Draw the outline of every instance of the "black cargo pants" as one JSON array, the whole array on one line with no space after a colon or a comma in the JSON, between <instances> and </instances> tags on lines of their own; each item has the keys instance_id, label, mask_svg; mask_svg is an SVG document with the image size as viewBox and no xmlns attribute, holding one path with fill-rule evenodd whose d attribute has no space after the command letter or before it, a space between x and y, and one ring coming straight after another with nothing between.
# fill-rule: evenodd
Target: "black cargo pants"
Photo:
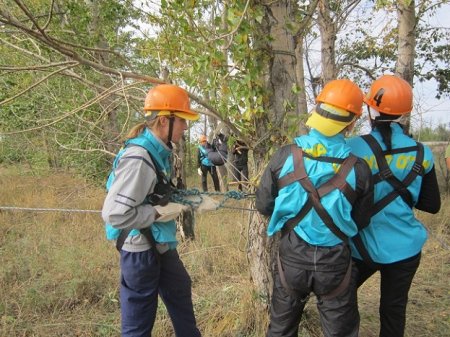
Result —
<instances>
[{"instance_id":1,"label":"black cargo pants","mask_svg":"<svg viewBox=\"0 0 450 337\"><path fill-rule=\"evenodd\" d=\"M359 315L357 306L356 285L356 268L353 268L349 287L339 295L331 299L321 300L320 296L330 293L339 286L345 275L348 267L348 263L351 263L350 251L347 245L342 244L331 247L322 247L310 245L299 237L295 232L291 231L283 237L280 243L280 258L286 281L291 290L286 290L282 285L277 267L275 265L274 284L271 304L270 321L267 337L297 337L301 318L307 300L310 293L314 293L318 298L318 307L323 332L325 337L357 337L359 330Z\"/></svg>"}]
</instances>

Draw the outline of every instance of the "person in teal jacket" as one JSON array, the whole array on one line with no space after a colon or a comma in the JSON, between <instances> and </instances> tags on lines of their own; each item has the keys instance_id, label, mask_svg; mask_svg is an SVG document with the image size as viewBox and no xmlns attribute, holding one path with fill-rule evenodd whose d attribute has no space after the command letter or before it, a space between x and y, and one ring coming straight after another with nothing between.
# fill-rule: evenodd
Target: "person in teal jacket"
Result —
<instances>
[{"instance_id":1,"label":"person in teal jacket","mask_svg":"<svg viewBox=\"0 0 450 337\"><path fill-rule=\"evenodd\" d=\"M175 85L163 84L153 87L147 94L144 107L146 121L133 128L129 133L124 147L117 156L107 183L108 192L102 210L102 216L105 222L108 239L116 240L116 246L120 253L121 280L120 285L121 327L122 337L146 337L151 336L158 306L158 294L163 301L172 321L176 337L197 337L201 336L196 324L193 307L191 289L191 280L177 252L176 225L174 220L181 212L184 206L169 202L171 190L170 182L172 143L178 143L187 127L187 120L198 120L198 114L190 109L189 96L185 90Z\"/></svg>"},{"instance_id":2,"label":"person in teal jacket","mask_svg":"<svg viewBox=\"0 0 450 337\"><path fill-rule=\"evenodd\" d=\"M357 337L359 330L359 317L356 298L356 269L352 267L352 260L347 238L356 235L359 227L367 226L368 218L366 213L372 203L373 195L370 170L364 161L350 154L350 148L346 145L344 135L352 127L362 111L363 97L362 91L351 80L341 79L328 82L316 99L317 104L306 124L312 128L308 134L295 138L294 143L281 148L274 153L262 176L256 192L256 207L261 214L270 216L267 233L270 237L281 231L278 259L274 272L273 294L271 299L270 320L267 337L297 337L302 314L310 293L314 293L318 299L318 306L324 337Z\"/></svg>"},{"instance_id":3,"label":"person in teal jacket","mask_svg":"<svg viewBox=\"0 0 450 337\"><path fill-rule=\"evenodd\" d=\"M220 184L218 175L216 167L208 157L209 153L213 152L212 146L208 143L206 135L201 135L199 138L198 153L197 158L198 166L198 171L201 176L202 188L203 192L208 192L207 181L208 171L211 176L214 186L215 192L220 192Z\"/></svg>"},{"instance_id":4,"label":"person in teal jacket","mask_svg":"<svg viewBox=\"0 0 450 337\"><path fill-rule=\"evenodd\" d=\"M367 105L372 127L371 134L348 139L347 143L355 155L365 159L371 168L374 179L374 204L372 208L370 225L361 231L359 235L352 240L352 252L359 272L358 287L379 270L381 277L381 293L379 310L380 316L380 337L403 337L404 333L409 289L420 262L422 248L427 238L427 232L423 225L415 216L413 207L431 213L437 213L440 208L440 197L434 165L433 154L429 148L417 142L405 133L399 122L402 116L411 112L413 100L412 89L408 82L394 75L384 75L373 82L369 91L364 100Z\"/></svg>"}]
</instances>

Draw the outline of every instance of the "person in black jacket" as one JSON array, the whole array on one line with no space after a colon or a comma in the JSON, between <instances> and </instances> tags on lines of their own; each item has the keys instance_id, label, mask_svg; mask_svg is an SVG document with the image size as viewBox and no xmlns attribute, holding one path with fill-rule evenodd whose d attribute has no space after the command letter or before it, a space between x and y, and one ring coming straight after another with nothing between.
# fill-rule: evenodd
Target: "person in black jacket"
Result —
<instances>
[{"instance_id":1,"label":"person in black jacket","mask_svg":"<svg viewBox=\"0 0 450 337\"><path fill-rule=\"evenodd\" d=\"M240 140L236 140L236 141L233 147L232 152L234 156L233 166L234 172L234 178L237 183L238 181L238 188L241 192L243 190L242 186L242 182L248 182L248 153L249 149L244 142Z\"/></svg>"},{"instance_id":2,"label":"person in black jacket","mask_svg":"<svg viewBox=\"0 0 450 337\"><path fill-rule=\"evenodd\" d=\"M256 193L256 207L260 213L271 217L267 230L269 237L281 231L277 265L274 269L274 281L267 337L297 337L302 314L310 293L314 293L318 300L317 306L319 311L324 337L357 337L359 332L359 315L357 305L356 286L357 270L353 266L348 240L369 223L367 215L373 200L373 190L371 172L365 161L350 154L350 148L346 145L344 135L353 125L362 112L363 92L350 80L342 79L328 82L316 99L317 104L306 124L312 128L308 134L295 138L294 143L283 147L275 152L263 174Z\"/></svg>"}]
</instances>

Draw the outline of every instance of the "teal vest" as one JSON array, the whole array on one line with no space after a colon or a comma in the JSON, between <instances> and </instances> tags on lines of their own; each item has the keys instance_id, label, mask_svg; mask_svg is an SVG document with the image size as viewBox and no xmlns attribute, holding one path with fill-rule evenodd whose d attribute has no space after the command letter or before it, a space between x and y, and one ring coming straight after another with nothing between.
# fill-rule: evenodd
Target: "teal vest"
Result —
<instances>
[{"instance_id":1,"label":"teal vest","mask_svg":"<svg viewBox=\"0 0 450 337\"><path fill-rule=\"evenodd\" d=\"M289 219L296 217L299 211L308 203L308 193L300 183L292 183L280 189L276 198L273 212L267 228L267 234L271 236L282 229ZM313 128L309 134L295 138L294 142L299 147L310 157L329 157L345 159L350 155L350 149L345 143L344 136L340 134L327 138ZM357 225L351 217L352 204L339 189L335 189L322 197L321 202L327 212L342 232L348 237L354 236L358 230ZM310 210L303 219L294 229L301 238L310 244L321 246L333 246L340 243L341 239L334 235L315 210ZM314 186L320 186L333 177L341 165L311 159L305 156L304 161L304 166L309 178ZM278 176L278 181L294 171L294 156L289 154ZM353 167L345 178L346 183L354 190L356 186L356 177Z\"/></svg>"},{"instance_id":2,"label":"teal vest","mask_svg":"<svg viewBox=\"0 0 450 337\"><path fill-rule=\"evenodd\" d=\"M138 137L127 140L122 148L117 154L114 160L111 171L106 182L106 189L108 192L115 178L115 171L121 158L129 145L140 146L146 149L150 156L155 166L155 170L158 178L158 182L155 191L158 187L158 183L164 185L163 190L170 190L170 180L166 177L170 175L170 164L168 156L165 161L150 154L155 152L155 147L149 139L152 136L146 128ZM106 223L105 226L106 236L108 240L117 240L122 230L114 228L111 224ZM140 234L140 230L134 229L130 231L129 236L134 236ZM159 204L159 202L155 200L146 200L152 204ZM168 199L169 195L167 194L162 197ZM159 170L163 167L163 171Z\"/></svg>"},{"instance_id":3,"label":"teal vest","mask_svg":"<svg viewBox=\"0 0 450 337\"><path fill-rule=\"evenodd\" d=\"M200 160L202 165L207 166L213 166L213 164L209 158L206 150L203 146L199 145L198 147L200 152Z\"/></svg>"}]
</instances>

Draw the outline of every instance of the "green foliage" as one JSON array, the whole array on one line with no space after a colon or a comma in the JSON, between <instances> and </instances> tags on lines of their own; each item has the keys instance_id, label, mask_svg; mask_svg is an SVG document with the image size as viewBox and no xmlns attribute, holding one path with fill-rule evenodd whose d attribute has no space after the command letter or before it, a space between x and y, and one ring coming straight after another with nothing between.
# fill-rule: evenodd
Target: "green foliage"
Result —
<instances>
[{"instance_id":1,"label":"green foliage","mask_svg":"<svg viewBox=\"0 0 450 337\"><path fill-rule=\"evenodd\" d=\"M48 36L56 41L65 41L62 45L73 51L74 55L110 68L162 78L162 69L168 69L170 80L185 87L210 105L224 119L230 122L249 139L259 141L262 132L288 138L296 134L297 117L288 116L286 121L287 129L283 130L267 116L272 94L267 88L267 66L272 61L268 43L274 38L260 28L271 19L266 16L266 6L241 0L237 1L161 1L160 7L149 1L119 1L113 0L91 1L64 0L53 3L53 14L49 16L50 2L42 0L26 1L27 10L35 17L35 22L46 29ZM50 77L31 90L26 90L59 67L21 71L0 71L0 102L17 95L16 99L0 106L0 133L12 132L32 128L36 130L19 139L21 148L30 148L30 154L44 152L46 160L31 159L27 153L18 155L15 146L6 151L2 146L3 158L13 161L23 160L48 162L52 166L74 169L86 176L97 180L108 169L111 158L106 152L116 153L124 134L139 118L143 97L149 85L140 85L120 92L128 97L113 95L96 100L107 89L130 84L131 80L117 78L83 65L70 68L71 78L62 73ZM393 1L377 1L376 11L383 8L392 19L386 26L374 31L373 3L362 3L370 9L370 14L356 17L361 23L348 34L339 36L339 62L347 65L341 69L340 77L349 76L365 87L369 79L355 64L366 68L375 77L394 68L397 50L396 21ZM421 80L437 79L439 87L438 98L449 93L449 33L438 29L431 29L420 19L418 26L418 60L415 75ZM8 42L0 45L2 64L18 67L33 67L66 61L71 58L54 51L50 46L31 40L29 35L9 29L0 29L0 38ZM298 19L286 21L286 27L293 34L306 17L309 1L300 1L290 8ZM30 20L14 1L2 1L22 23ZM335 15L344 10L344 3L333 1L331 5ZM419 11L429 7L430 1L420 2ZM307 26L308 34L314 39L318 32ZM284 110L294 110L291 102L285 102ZM200 110L205 108L193 101L193 107ZM299 87L293 86L292 91L298 94ZM273 147L274 143L269 142L263 147Z\"/></svg>"},{"instance_id":2,"label":"green foliage","mask_svg":"<svg viewBox=\"0 0 450 337\"><path fill-rule=\"evenodd\" d=\"M434 128L428 127L423 127L417 130L413 131L414 138L419 140L422 141L450 141L450 129L447 128L445 124L441 124Z\"/></svg>"}]
</instances>

